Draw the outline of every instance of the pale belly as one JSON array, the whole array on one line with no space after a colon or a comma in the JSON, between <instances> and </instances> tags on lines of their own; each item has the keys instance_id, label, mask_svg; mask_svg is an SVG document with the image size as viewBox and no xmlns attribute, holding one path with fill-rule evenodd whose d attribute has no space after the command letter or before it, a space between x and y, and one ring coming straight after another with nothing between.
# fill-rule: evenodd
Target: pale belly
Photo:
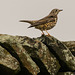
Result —
<instances>
[{"instance_id":1,"label":"pale belly","mask_svg":"<svg viewBox=\"0 0 75 75\"><path fill-rule=\"evenodd\" d=\"M45 23L47 24L35 26L35 28L41 30L42 31L51 29L57 24L55 23Z\"/></svg>"}]
</instances>

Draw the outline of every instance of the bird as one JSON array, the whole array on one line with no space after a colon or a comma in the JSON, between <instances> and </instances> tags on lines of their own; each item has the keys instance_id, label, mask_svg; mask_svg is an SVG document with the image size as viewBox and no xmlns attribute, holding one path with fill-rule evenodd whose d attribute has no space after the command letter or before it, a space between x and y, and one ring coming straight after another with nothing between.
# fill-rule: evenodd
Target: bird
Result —
<instances>
[{"instance_id":1,"label":"bird","mask_svg":"<svg viewBox=\"0 0 75 75\"><path fill-rule=\"evenodd\" d=\"M46 33L50 36L51 36L47 31L48 30L52 29L56 24L58 19L58 16L57 16L60 11L64 11L61 9L53 9L47 16L41 19L37 20L20 20L20 22L26 22L31 24L28 28L36 27L34 28L41 30L42 32L42 35L44 35L44 32L43 31L46 31Z\"/></svg>"}]
</instances>

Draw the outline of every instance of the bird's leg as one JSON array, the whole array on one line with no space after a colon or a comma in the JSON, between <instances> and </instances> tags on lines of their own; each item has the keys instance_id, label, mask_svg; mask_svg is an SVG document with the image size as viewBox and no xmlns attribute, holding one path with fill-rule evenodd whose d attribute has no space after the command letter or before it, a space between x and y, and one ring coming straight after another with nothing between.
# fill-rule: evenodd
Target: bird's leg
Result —
<instances>
[{"instance_id":1,"label":"bird's leg","mask_svg":"<svg viewBox=\"0 0 75 75\"><path fill-rule=\"evenodd\" d=\"M42 30L42 35L44 35L44 32Z\"/></svg>"},{"instance_id":2,"label":"bird's leg","mask_svg":"<svg viewBox=\"0 0 75 75\"><path fill-rule=\"evenodd\" d=\"M52 36L46 31L48 30L44 30L47 32L48 36Z\"/></svg>"}]
</instances>

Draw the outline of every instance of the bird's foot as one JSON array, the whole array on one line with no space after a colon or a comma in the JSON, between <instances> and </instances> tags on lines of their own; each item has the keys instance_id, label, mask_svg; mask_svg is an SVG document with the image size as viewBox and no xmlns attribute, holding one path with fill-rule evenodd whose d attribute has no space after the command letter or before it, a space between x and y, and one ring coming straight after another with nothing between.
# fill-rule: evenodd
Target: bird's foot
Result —
<instances>
[{"instance_id":1,"label":"bird's foot","mask_svg":"<svg viewBox=\"0 0 75 75\"><path fill-rule=\"evenodd\" d=\"M41 34L44 35L46 34Z\"/></svg>"},{"instance_id":2,"label":"bird's foot","mask_svg":"<svg viewBox=\"0 0 75 75\"><path fill-rule=\"evenodd\" d=\"M48 32L48 35L46 36L51 36Z\"/></svg>"},{"instance_id":3,"label":"bird's foot","mask_svg":"<svg viewBox=\"0 0 75 75\"><path fill-rule=\"evenodd\" d=\"M43 35L45 35L43 31L42 34Z\"/></svg>"}]
</instances>

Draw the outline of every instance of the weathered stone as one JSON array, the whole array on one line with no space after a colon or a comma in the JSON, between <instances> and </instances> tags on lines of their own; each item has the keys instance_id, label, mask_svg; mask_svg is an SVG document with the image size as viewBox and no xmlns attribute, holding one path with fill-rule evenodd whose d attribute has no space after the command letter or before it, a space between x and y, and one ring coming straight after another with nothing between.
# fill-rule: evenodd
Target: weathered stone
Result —
<instances>
[{"instance_id":1,"label":"weathered stone","mask_svg":"<svg viewBox=\"0 0 75 75\"><path fill-rule=\"evenodd\" d=\"M36 63L34 62L28 54L27 51L22 47L22 45L19 43L22 40L20 37L10 36L9 35L2 35L0 36L0 45L7 49L13 56L16 57L18 60L23 65L23 67L25 67L25 69L27 69L29 71L29 73L31 73L31 74L36 75L39 73L40 70L39 70L39 67L36 65ZM26 72L25 74L27 74ZM25 41L23 40L23 41ZM21 39L21 40L20 39ZM24 68L23 68L24 69Z\"/></svg>"},{"instance_id":2,"label":"weathered stone","mask_svg":"<svg viewBox=\"0 0 75 75\"><path fill-rule=\"evenodd\" d=\"M56 75L75 75L75 72L58 72L58 74Z\"/></svg>"},{"instance_id":3,"label":"weathered stone","mask_svg":"<svg viewBox=\"0 0 75 75\"><path fill-rule=\"evenodd\" d=\"M45 45L46 43L46 45L49 49L57 58L58 59L61 66L65 68L64 69L67 69L68 68L69 69L74 71L75 69L75 58L72 54L70 50L63 44L58 40L55 38L51 36L50 37L48 36L43 35L43 36L37 38L36 40L38 40L44 43ZM66 68L66 67L67 67L67 68Z\"/></svg>"},{"instance_id":4,"label":"weathered stone","mask_svg":"<svg viewBox=\"0 0 75 75\"><path fill-rule=\"evenodd\" d=\"M47 72L45 73L46 70L47 69L47 70L51 75L55 75L58 71L60 69L60 66L58 60L56 59L56 57L54 57L54 55L51 52L49 52L49 49L46 47L46 45L43 44L42 42L39 41L35 41L34 40L27 37L21 37L21 39L24 39L25 40L20 42L21 43L23 44L23 46L25 49L37 64L40 68L44 75L48 75L48 74L46 74ZM45 68L47 68L45 69ZM44 65L43 65L44 64Z\"/></svg>"},{"instance_id":5,"label":"weathered stone","mask_svg":"<svg viewBox=\"0 0 75 75\"><path fill-rule=\"evenodd\" d=\"M16 59L10 55L10 54L7 50L0 46L0 74L3 75L13 75L17 74L20 70L19 62L16 60L18 59Z\"/></svg>"},{"instance_id":6,"label":"weathered stone","mask_svg":"<svg viewBox=\"0 0 75 75\"><path fill-rule=\"evenodd\" d=\"M40 69L41 72L40 73L43 73L45 75L52 74L50 75L55 75L58 71L60 67L58 60L54 56L51 52L49 52L48 48L42 43L38 41L35 41L27 37L14 36L2 35L0 37L0 43L3 47L7 48L10 53L15 57L15 55L18 60L17 56L19 56L20 61L22 62L23 66L27 68L29 71L30 72L34 75L38 75L36 74L39 73L39 70L37 66L35 64L35 62L34 64L35 61L37 65L38 65ZM31 59L32 57L33 61L34 59L34 63ZM30 54L31 57L31 58L29 57ZM11 51L10 49L11 47Z\"/></svg>"},{"instance_id":7,"label":"weathered stone","mask_svg":"<svg viewBox=\"0 0 75 75\"><path fill-rule=\"evenodd\" d=\"M56 39L57 38L46 36L44 35L35 39L32 39L28 37L24 36L23 37L21 36L14 36L6 35L2 34L4 35L0 35L0 46L1 44L0 51L1 49L0 56L0 60L1 58L0 62L4 59L3 64L0 63L0 73L2 72L9 73L8 75L10 74L13 75L17 74L18 72L20 73L17 75L70 75L72 73L72 75L74 75L75 65L75 58L72 53L73 53L73 50L75 50L74 43L70 43L69 41L69 43L63 42L63 43ZM11 61L12 60L13 64L10 65L14 65L14 63L12 59L12 58L15 60L16 59L18 60L20 64L15 64L15 68L14 70L13 66L9 66L9 64L12 62L10 61L9 61L11 59ZM8 66L4 65L6 64L5 62L7 58L8 65ZM12 57L10 57L7 56L9 56L9 52L11 56L12 54ZM17 69L16 65L20 67ZM61 72L61 71L65 71L65 70L68 72ZM19 72L20 69L21 66L21 71ZM74 72L69 72L67 71L72 71ZM62 68L64 70L61 70ZM4 56L5 54L5 58ZM9 60L8 59L9 58L11 58L9 59ZM61 66L61 69L60 68Z\"/></svg>"},{"instance_id":8,"label":"weathered stone","mask_svg":"<svg viewBox=\"0 0 75 75\"><path fill-rule=\"evenodd\" d=\"M61 42L64 44L68 47L74 56L75 56L75 41L67 41L65 42Z\"/></svg>"}]
</instances>

